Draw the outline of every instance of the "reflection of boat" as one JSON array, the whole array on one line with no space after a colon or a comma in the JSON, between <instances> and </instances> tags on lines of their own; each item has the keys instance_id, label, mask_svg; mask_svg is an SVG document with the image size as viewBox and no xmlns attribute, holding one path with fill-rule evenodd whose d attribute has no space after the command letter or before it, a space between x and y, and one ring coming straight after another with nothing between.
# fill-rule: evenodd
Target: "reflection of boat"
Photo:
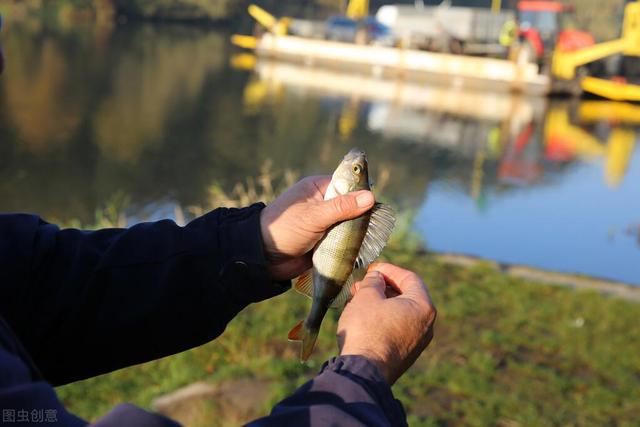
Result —
<instances>
[{"instance_id":1,"label":"reflection of boat","mask_svg":"<svg viewBox=\"0 0 640 427\"><path fill-rule=\"evenodd\" d=\"M237 57L233 63L249 65L256 70L258 78L250 81L245 89L245 105L257 107L268 96L279 97L285 88L297 93L307 93L322 97L340 97L351 101L343 103L339 121L339 132L344 137L348 136L358 124L358 116L365 112L367 129L386 137L435 146L449 150L463 159L473 159L473 194L479 194L485 160L499 160L497 175L501 182L512 184L528 184L540 178L544 172L542 162L565 163L581 160L605 159L605 181L612 187L619 185L626 173L635 145L636 133L632 127L640 125L640 106L618 102L588 100L574 106L568 103L554 104L545 112L547 102L544 98L516 96L505 93L493 93L360 76L323 69L312 69L303 65L273 61L253 60L248 62L245 56L241 62ZM605 141L588 128L596 123L608 133Z\"/></svg>"},{"instance_id":2,"label":"reflection of boat","mask_svg":"<svg viewBox=\"0 0 640 427\"><path fill-rule=\"evenodd\" d=\"M507 118L511 118L523 123L531 121L543 108L544 99L535 97L517 97L507 93L478 91L457 87L450 87L397 80L390 80L322 69L314 69L302 65L273 61L257 61L256 70L260 78L260 84L266 85L269 91L283 85L324 95L330 95L361 99L368 101L383 101L394 105L415 109L422 109L480 120L501 121Z\"/></svg>"},{"instance_id":3,"label":"reflection of boat","mask_svg":"<svg viewBox=\"0 0 640 427\"><path fill-rule=\"evenodd\" d=\"M254 66L259 78L245 87L245 104L250 105L260 104L265 96L278 93L282 87L324 96L337 96L355 101L342 110L340 133L346 133L352 128L358 102L363 101L371 103L368 111L367 124L369 129L389 137L453 148L461 155L474 156L477 144L494 138L497 130L498 140L503 129L515 134L528 124L540 117L544 110L545 98L517 96L502 92L488 92L369 77L323 69L314 69L301 65L283 62L259 60L250 66ZM233 62L239 65L239 58Z\"/></svg>"},{"instance_id":4,"label":"reflection of boat","mask_svg":"<svg viewBox=\"0 0 640 427\"><path fill-rule=\"evenodd\" d=\"M449 112L443 113L436 110L420 110L408 108L403 106L385 102L376 102L371 105L368 116L367 125L370 130L381 134L389 138L395 138L407 141L431 144L443 148L452 149L458 154L469 157L474 155L477 143L486 141L488 136L495 127L498 120L483 120L479 118L472 118L462 115L455 115Z\"/></svg>"}]
</instances>

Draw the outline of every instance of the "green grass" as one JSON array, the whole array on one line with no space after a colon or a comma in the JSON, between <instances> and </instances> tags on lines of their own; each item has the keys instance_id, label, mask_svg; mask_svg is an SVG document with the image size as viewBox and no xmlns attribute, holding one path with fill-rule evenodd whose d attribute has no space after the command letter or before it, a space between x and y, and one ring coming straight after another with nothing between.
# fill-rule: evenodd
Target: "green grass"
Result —
<instances>
[{"instance_id":1,"label":"green grass","mask_svg":"<svg viewBox=\"0 0 640 427\"><path fill-rule=\"evenodd\" d=\"M529 426L567 425L588 426L631 426L640 424L640 312L638 304L605 297L598 294L532 283L504 276L486 265L466 269L434 262L426 256L395 255L391 246L390 257L418 271L428 282L439 312L434 342L418 361L394 386L394 392L407 408L410 425ZM337 312L326 318L312 361L306 366L297 361L298 346L287 342L286 335L291 326L305 315L309 301L292 291L275 299L249 307L238 316L218 340L187 352L85 381L58 388L59 395L73 412L93 420L124 400L149 408L152 398L197 380L206 380L215 384L237 378L261 379L271 383L270 396L266 402L256 402L254 416L268 412L268 407L313 376L324 360L336 353L335 334ZM208 410L209 423L225 424L225 417Z\"/></svg>"}]
</instances>

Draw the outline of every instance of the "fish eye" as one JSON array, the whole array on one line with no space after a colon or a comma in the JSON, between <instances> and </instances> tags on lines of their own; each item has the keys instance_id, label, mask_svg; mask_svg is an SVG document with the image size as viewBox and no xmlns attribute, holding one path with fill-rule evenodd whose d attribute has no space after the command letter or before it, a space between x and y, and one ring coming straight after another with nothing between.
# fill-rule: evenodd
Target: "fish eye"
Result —
<instances>
[{"instance_id":1,"label":"fish eye","mask_svg":"<svg viewBox=\"0 0 640 427\"><path fill-rule=\"evenodd\" d=\"M360 166L356 164L355 166L354 164L352 169L355 174L358 175L360 174L362 170Z\"/></svg>"}]
</instances>

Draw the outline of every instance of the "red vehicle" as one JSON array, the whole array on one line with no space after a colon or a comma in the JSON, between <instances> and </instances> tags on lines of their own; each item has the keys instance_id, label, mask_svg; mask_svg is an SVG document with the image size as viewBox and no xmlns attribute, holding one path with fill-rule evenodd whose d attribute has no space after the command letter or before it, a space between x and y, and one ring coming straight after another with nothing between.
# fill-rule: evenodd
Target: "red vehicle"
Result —
<instances>
[{"instance_id":1,"label":"red vehicle","mask_svg":"<svg viewBox=\"0 0 640 427\"><path fill-rule=\"evenodd\" d=\"M572 20L573 7L558 1L546 0L524 0L518 2L519 37L530 45L539 63L544 63L549 59L555 49L563 51L573 51L595 44L595 40L590 33L573 29Z\"/></svg>"}]
</instances>

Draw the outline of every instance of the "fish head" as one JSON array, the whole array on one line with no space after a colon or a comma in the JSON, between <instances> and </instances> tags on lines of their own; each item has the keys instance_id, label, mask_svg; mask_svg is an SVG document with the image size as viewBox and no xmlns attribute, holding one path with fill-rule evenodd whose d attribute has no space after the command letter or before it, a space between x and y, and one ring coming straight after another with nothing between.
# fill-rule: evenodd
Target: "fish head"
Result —
<instances>
[{"instance_id":1,"label":"fish head","mask_svg":"<svg viewBox=\"0 0 640 427\"><path fill-rule=\"evenodd\" d=\"M361 190L370 190L368 174L368 164L365 152L354 148L346 154L340 164L335 171L332 177L332 184L337 194L345 194L349 192Z\"/></svg>"}]
</instances>

